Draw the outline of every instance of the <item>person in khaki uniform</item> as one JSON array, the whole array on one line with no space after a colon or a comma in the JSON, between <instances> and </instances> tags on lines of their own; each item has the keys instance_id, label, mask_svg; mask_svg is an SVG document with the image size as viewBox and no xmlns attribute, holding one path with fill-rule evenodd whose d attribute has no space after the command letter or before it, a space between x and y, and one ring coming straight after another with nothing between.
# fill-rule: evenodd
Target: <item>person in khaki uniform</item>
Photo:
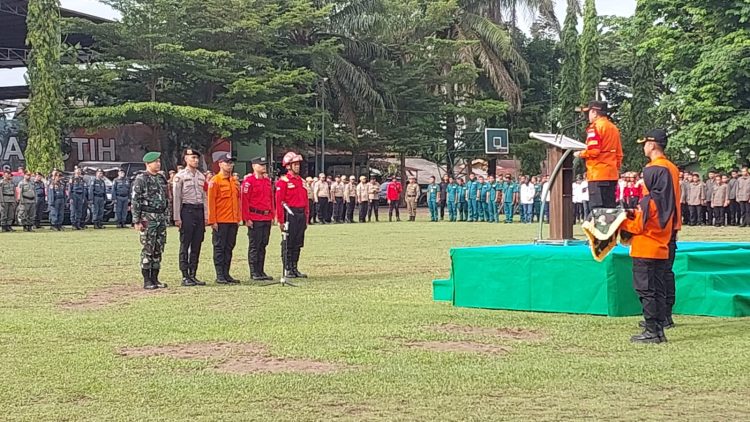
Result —
<instances>
[{"instance_id":1,"label":"person in khaki uniform","mask_svg":"<svg viewBox=\"0 0 750 422\"><path fill-rule=\"evenodd\" d=\"M379 220L378 207L379 209L379 201L380 185L377 181L375 177L373 176L370 181L369 185L368 198L370 203L368 213L368 221L371 221L372 216L373 212L375 216L375 221L378 222Z\"/></svg>"},{"instance_id":2,"label":"person in khaki uniform","mask_svg":"<svg viewBox=\"0 0 750 422\"><path fill-rule=\"evenodd\" d=\"M348 183L345 184L344 191L344 199L346 207L345 216L345 223L352 223L355 221L353 220L354 210L357 202L356 185L356 177L352 175L348 178Z\"/></svg>"},{"instance_id":3,"label":"person in khaki uniform","mask_svg":"<svg viewBox=\"0 0 750 422\"><path fill-rule=\"evenodd\" d=\"M345 184L340 177L335 177L333 184L331 186L331 193L333 197L333 222L338 224L339 223L343 223L344 219L344 196ZM346 179L344 177L344 182Z\"/></svg>"},{"instance_id":4,"label":"person in khaki uniform","mask_svg":"<svg viewBox=\"0 0 750 422\"><path fill-rule=\"evenodd\" d=\"M739 222L741 227L746 227L749 225L748 220L750 217L750 174L747 167L743 167L741 171L741 175L737 180L737 200L740 211L740 218Z\"/></svg>"},{"instance_id":5,"label":"person in khaki uniform","mask_svg":"<svg viewBox=\"0 0 750 422\"><path fill-rule=\"evenodd\" d=\"M369 185L366 176L360 176L360 182L356 188L356 200L359 205L359 222L362 223L366 222L368 212L369 204Z\"/></svg>"},{"instance_id":6,"label":"person in khaki uniform","mask_svg":"<svg viewBox=\"0 0 750 422\"><path fill-rule=\"evenodd\" d=\"M328 204L331 193L330 186L327 181L324 173L320 173L318 181L313 183L313 197L315 204L318 209L318 219L320 224L326 224L329 218L328 213Z\"/></svg>"},{"instance_id":7,"label":"person in khaki uniform","mask_svg":"<svg viewBox=\"0 0 750 422\"><path fill-rule=\"evenodd\" d=\"M0 181L0 226L3 232L9 232L14 231L11 226L13 225L17 203L16 198L15 185L10 171L5 171L1 180Z\"/></svg>"},{"instance_id":8,"label":"person in khaki uniform","mask_svg":"<svg viewBox=\"0 0 750 422\"><path fill-rule=\"evenodd\" d=\"M308 202L309 208L309 214L307 220L308 225L316 224L317 220L317 217L314 198L313 186L315 181L312 177L308 176L305 180L305 186L307 193Z\"/></svg>"},{"instance_id":9,"label":"person in khaki uniform","mask_svg":"<svg viewBox=\"0 0 750 422\"><path fill-rule=\"evenodd\" d=\"M691 177L691 181L686 190L686 197L689 213L689 226L695 226L702 223L703 207L705 201L705 186L700 179L700 175L694 173Z\"/></svg>"},{"instance_id":10,"label":"person in khaki uniform","mask_svg":"<svg viewBox=\"0 0 750 422\"><path fill-rule=\"evenodd\" d=\"M416 215L418 202L421 191L415 176L409 176L409 182L406 187L405 194L405 198L408 212L409 216L409 221L416 221Z\"/></svg>"},{"instance_id":11,"label":"person in khaki uniform","mask_svg":"<svg viewBox=\"0 0 750 422\"><path fill-rule=\"evenodd\" d=\"M34 184L31 180L31 173L26 172L22 181L18 185L18 223L23 227L23 231L31 232L34 225L34 220L36 213L36 193Z\"/></svg>"},{"instance_id":12,"label":"person in khaki uniform","mask_svg":"<svg viewBox=\"0 0 750 422\"><path fill-rule=\"evenodd\" d=\"M711 198L711 203L713 210L714 223L715 227L720 227L724 225L724 208L729 205L728 192L728 186L724 180L722 180L722 176L716 175L714 181Z\"/></svg>"}]
</instances>

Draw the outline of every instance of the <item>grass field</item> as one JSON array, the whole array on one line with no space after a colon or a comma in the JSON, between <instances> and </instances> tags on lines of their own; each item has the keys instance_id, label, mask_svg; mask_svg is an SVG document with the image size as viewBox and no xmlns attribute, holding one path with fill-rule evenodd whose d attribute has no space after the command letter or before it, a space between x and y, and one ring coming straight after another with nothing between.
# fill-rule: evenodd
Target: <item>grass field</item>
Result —
<instances>
[{"instance_id":1,"label":"grass field","mask_svg":"<svg viewBox=\"0 0 750 422\"><path fill-rule=\"evenodd\" d=\"M452 246L526 242L535 236L536 226L513 224L378 223L310 227L299 268L311 276L300 288L233 286L179 287L177 231L170 228L162 278L171 285L167 291L143 294L137 265L139 246L133 230L99 230L2 234L3 251L0 260L0 419L8 420L445 420L748 420L750 412L750 319L676 318L679 327L668 332L668 345L631 345L628 341L638 319L460 309L431 301L431 280L449 275L448 249ZM247 343L266 350L265 363L331 363L336 366L311 371L235 373L240 366L221 366L235 351L220 350L202 358L123 356L124 349L145 346L202 344L212 342ZM682 239L746 240L750 230L687 227ZM413 346L441 341L485 344L490 353L427 350ZM242 227L235 252L234 276L247 280L247 238ZM213 282L210 241L205 240L199 277ZM267 271L278 276L278 229L273 230ZM484 327L489 330L435 330L439 325ZM493 335L503 329L529 335Z\"/></svg>"}]
</instances>

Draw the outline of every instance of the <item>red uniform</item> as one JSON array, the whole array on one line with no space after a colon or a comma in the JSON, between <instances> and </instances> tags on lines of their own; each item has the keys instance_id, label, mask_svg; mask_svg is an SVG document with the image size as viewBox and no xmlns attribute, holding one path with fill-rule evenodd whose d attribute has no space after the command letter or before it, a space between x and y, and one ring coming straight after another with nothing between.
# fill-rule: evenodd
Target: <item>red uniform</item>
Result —
<instances>
[{"instance_id":1,"label":"red uniform","mask_svg":"<svg viewBox=\"0 0 750 422\"><path fill-rule=\"evenodd\" d=\"M275 209L278 223L281 225L286 221L286 211L282 205L285 204L291 208L304 208L306 222L309 215L309 205L306 188L303 179L297 175L291 176L287 174L280 177L276 184Z\"/></svg>"},{"instance_id":2,"label":"red uniform","mask_svg":"<svg viewBox=\"0 0 750 422\"><path fill-rule=\"evenodd\" d=\"M400 182L396 181L391 181L387 187L387 199L391 201L396 201L400 199L400 195L402 191L402 187Z\"/></svg>"},{"instance_id":3,"label":"red uniform","mask_svg":"<svg viewBox=\"0 0 750 422\"><path fill-rule=\"evenodd\" d=\"M273 218L273 193L270 178L264 177L259 179L253 173L244 178L241 189L241 197L242 217L243 221L271 221Z\"/></svg>"}]
</instances>

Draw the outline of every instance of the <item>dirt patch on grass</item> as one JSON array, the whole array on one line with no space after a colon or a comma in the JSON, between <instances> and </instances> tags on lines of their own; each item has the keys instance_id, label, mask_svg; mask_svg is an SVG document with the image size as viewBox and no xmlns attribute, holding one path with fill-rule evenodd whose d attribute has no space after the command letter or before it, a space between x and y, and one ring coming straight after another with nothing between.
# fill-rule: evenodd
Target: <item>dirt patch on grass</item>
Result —
<instances>
[{"instance_id":1,"label":"dirt patch on grass","mask_svg":"<svg viewBox=\"0 0 750 422\"><path fill-rule=\"evenodd\" d=\"M349 368L345 365L302 359L290 359L271 356L263 345L252 343L207 342L203 343L190 343L174 345L148 346L133 348L123 348L118 351L120 355L130 357L152 357L157 356L183 359L204 360L208 359L218 361L212 368L218 372L234 374L269 373L280 373L287 372L321 374L330 373Z\"/></svg>"},{"instance_id":2,"label":"dirt patch on grass","mask_svg":"<svg viewBox=\"0 0 750 422\"><path fill-rule=\"evenodd\" d=\"M510 352L510 348L501 346L467 341L414 341L404 344L408 347L421 349L430 351L445 352L478 353L498 355L506 354Z\"/></svg>"},{"instance_id":3,"label":"dirt patch on grass","mask_svg":"<svg viewBox=\"0 0 750 422\"><path fill-rule=\"evenodd\" d=\"M117 285L100 288L88 293L84 298L76 300L65 300L58 303L58 307L63 309L78 310L91 310L100 309L108 306L120 304L128 304L136 300L149 296L171 294L176 293L176 291L168 289L148 290L144 290L141 286L135 285Z\"/></svg>"},{"instance_id":4,"label":"dirt patch on grass","mask_svg":"<svg viewBox=\"0 0 750 422\"><path fill-rule=\"evenodd\" d=\"M544 335L534 331L517 328L502 328L476 327L445 323L435 326L429 327L434 331L442 332L452 334L480 335L500 338L504 339L523 340L532 340L537 341L545 339Z\"/></svg>"}]
</instances>

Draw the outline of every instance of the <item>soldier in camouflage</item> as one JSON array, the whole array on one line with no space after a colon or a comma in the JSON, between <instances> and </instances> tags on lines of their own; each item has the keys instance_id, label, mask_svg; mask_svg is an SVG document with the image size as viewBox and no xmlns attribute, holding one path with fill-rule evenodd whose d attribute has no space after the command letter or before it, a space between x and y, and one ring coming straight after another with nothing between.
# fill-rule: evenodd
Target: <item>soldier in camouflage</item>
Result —
<instances>
[{"instance_id":1,"label":"soldier in camouflage","mask_svg":"<svg viewBox=\"0 0 750 422\"><path fill-rule=\"evenodd\" d=\"M36 213L36 193L33 182L31 180L31 173L26 172L22 181L18 185L19 200L18 207L18 214L17 218L19 223L23 228L23 231L31 232L34 224L34 220Z\"/></svg>"},{"instance_id":2,"label":"soldier in camouflage","mask_svg":"<svg viewBox=\"0 0 750 422\"><path fill-rule=\"evenodd\" d=\"M133 184L132 201L132 215L135 229L140 233L140 241L142 246L141 257L141 268L144 281L144 289L151 290L168 286L158 280L162 255L166 242L166 234L168 214L167 182L163 175L159 173L161 165L159 152L150 152L144 155L143 160L146 165L146 171L137 176Z\"/></svg>"},{"instance_id":3,"label":"soldier in camouflage","mask_svg":"<svg viewBox=\"0 0 750 422\"><path fill-rule=\"evenodd\" d=\"M10 171L5 171L1 180L0 181L0 226L3 232L9 232L13 231L12 226L15 215L17 201L16 200L15 184Z\"/></svg>"}]
</instances>

